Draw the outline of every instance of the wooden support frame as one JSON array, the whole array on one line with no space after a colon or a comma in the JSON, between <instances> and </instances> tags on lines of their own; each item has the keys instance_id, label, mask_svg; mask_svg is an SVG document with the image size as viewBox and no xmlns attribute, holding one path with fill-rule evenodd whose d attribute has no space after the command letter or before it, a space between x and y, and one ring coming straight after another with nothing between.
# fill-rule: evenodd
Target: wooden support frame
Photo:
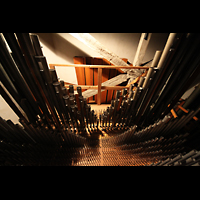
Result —
<instances>
[{"instance_id":1,"label":"wooden support frame","mask_svg":"<svg viewBox=\"0 0 200 200\"><path fill-rule=\"evenodd\" d=\"M109 69L116 69L120 68L125 69L148 69L151 67L143 66L120 66L104 65L89 65L73 64L49 64L50 69L55 69L55 66L60 67L58 66L67 67L81 67L88 68L86 67L91 68L96 68L100 69L98 68L104 69L102 68Z\"/></svg>"},{"instance_id":2,"label":"wooden support frame","mask_svg":"<svg viewBox=\"0 0 200 200\"><path fill-rule=\"evenodd\" d=\"M140 66L121 66L103 65L91 65L73 64L49 64L49 68L51 69L55 69L55 66L60 67L58 66L67 67L73 67L90 68L94 68L98 69L98 85L95 86L91 85L74 85L74 87L75 91L78 86L79 86L83 89L87 89L98 90L97 97L97 104L100 105L101 103L101 90L121 90L125 88L129 89L129 85L125 86L102 86L102 69L138 69L145 69L147 70L151 67L144 66L146 67ZM66 82L65 85L68 89L69 86Z\"/></svg>"}]
</instances>

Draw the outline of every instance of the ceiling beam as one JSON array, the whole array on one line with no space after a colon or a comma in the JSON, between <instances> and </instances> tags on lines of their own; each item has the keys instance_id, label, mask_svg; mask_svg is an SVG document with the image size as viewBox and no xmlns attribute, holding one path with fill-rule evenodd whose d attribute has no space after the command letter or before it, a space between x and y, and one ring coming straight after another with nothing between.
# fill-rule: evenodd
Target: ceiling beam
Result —
<instances>
[{"instance_id":1,"label":"ceiling beam","mask_svg":"<svg viewBox=\"0 0 200 200\"><path fill-rule=\"evenodd\" d=\"M109 50L102 44L88 33L68 33L83 43L87 46L100 54L106 59L114 65L119 66L130 66L118 56L116 54ZM121 71L126 72L129 70L127 69L121 69Z\"/></svg>"}]
</instances>

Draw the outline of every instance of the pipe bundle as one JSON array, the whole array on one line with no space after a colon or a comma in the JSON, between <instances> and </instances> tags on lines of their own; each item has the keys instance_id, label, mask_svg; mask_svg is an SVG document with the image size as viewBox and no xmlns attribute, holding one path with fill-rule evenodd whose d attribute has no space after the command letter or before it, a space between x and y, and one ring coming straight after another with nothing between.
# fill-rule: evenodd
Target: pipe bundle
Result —
<instances>
[{"instance_id":1,"label":"pipe bundle","mask_svg":"<svg viewBox=\"0 0 200 200\"><path fill-rule=\"evenodd\" d=\"M49 68L37 35L25 33L2 33L0 37L0 94L17 115L21 124L15 124L10 120L0 119L0 165L150 165L173 165L187 165L198 164L199 136L199 104L197 100L199 96L199 85L185 102L186 114L179 110L177 118L171 118L170 110L176 108L182 95L190 88L200 72L200 39L199 34L190 33L170 34L164 50L156 52L150 68L145 76L141 76L138 83L132 84L128 90L117 91L115 100L111 100L111 104L104 112L97 114L82 96L82 88L77 86L77 94L71 84L67 90L63 81L58 79L56 71ZM197 152L187 157L191 151Z\"/></svg>"}]
</instances>

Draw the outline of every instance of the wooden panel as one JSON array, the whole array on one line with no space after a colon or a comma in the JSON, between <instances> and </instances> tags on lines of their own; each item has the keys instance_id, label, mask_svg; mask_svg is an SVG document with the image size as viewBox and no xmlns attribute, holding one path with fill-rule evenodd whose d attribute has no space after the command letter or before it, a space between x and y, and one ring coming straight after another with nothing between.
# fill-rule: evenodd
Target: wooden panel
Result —
<instances>
[{"instance_id":1,"label":"wooden panel","mask_svg":"<svg viewBox=\"0 0 200 200\"><path fill-rule=\"evenodd\" d=\"M77 78L78 85L86 85L85 76L85 68L75 67ZM86 59L83 57L76 57L76 56L72 59L74 60L74 64L86 64ZM82 92L87 91L84 89L82 89ZM89 101L89 99L87 99L87 104Z\"/></svg>"},{"instance_id":2,"label":"wooden panel","mask_svg":"<svg viewBox=\"0 0 200 200\"><path fill-rule=\"evenodd\" d=\"M110 79L116 76L117 74L117 70L113 69L110 69L109 78ZM110 103L112 99L114 90L112 90L108 92L107 97L107 102Z\"/></svg>"},{"instance_id":3,"label":"wooden panel","mask_svg":"<svg viewBox=\"0 0 200 200\"><path fill-rule=\"evenodd\" d=\"M118 90L114 90L113 93L112 99L115 99L116 95L116 91ZM116 70L115 74L116 72L115 76L116 76L120 74L118 70Z\"/></svg>"},{"instance_id":4,"label":"wooden panel","mask_svg":"<svg viewBox=\"0 0 200 200\"><path fill-rule=\"evenodd\" d=\"M81 67L75 67L77 75L78 83L80 85L90 85L88 86L94 85L98 86L98 70L97 68ZM88 57L83 57L77 56L79 57L74 57L74 64L78 64L95 65L112 65L113 67L113 64L107 60L103 58L99 58L95 57L96 58ZM103 68L102 71L102 82L104 82L114 77L119 74L122 74L116 69L107 69ZM114 90L108 90L101 92L101 103L110 103L110 102L115 96L116 91ZM97 95L92 96L94 97L89 97L87 102L95 100L96 104L97 102ZM128 59L122 58L123 61L127 62ZM84 89L81 91L85 91Z\"/></svg>"},{"instance_id":5,"label":"wooden panel","mask_svg":"<svg viewBox=\"0 0 200 200\"><path fill-rule=\"evenodd\" d=\"M121 74L119 70L112 70L111 73L111 77L110 78L117 76L117 75ZM113 90L112 93L111 101L113 99L115 99L116 95L116 91L118 90ZM128 59L124 58L121 58L123 61L127 63ZM112 65L112 64L111 63L111 65ZM131 65L132 65L132 64L131 63Z\"/></svg>"},{"instance_id":6,"label":"wooden panel","mask_svg":"<svg viewBox=\"0 0 200 200\"><path fill-rule=\"evenodd\" d=\"M85 68L85 74L86 78L85 76L86 81L86 85L93 85L93 70L95 69ZM86 64L93 65L93 58L91 57L86 57ZM88 102L93 101L93 96L88 98L89 100L90 101Z\"/></svg>"},{"instance_id":7,"label":"wooden panel","mask_svg":"<svg viewBox=\"0 0 200 200\"><path fill-rule=\"evenodd\" d=\"M111 103L112 96L113 92L113 90L107 90L106 93L106 103ZM107 61L109 60L104 59L103 62L105 64L106 66L106 64L111 66L111 62ZM108 72L108 81L111 77L112 79L111 74L112 69L109 69ZM119 70L121 71L120 68Z\"/></svg>"},{"instance_id":8,"label":"wooden panel","mask_svg":"<svg viewBox=\"0 0 200 200\"><path fill-rule=\"evenodd\" d=\"M101 91L102 76L102 70L100 67L98 70L98 89L97 100L97 104L100 105L101 103L102 96Z\"/></svg>"},{"instance_id":9,"label":"wooden panel","mask_svg":"<svg viewBox=\"0 0 200 200\"><path fill-rule=\"evenodd\" d=\"M87 84L85 82L85 68L75 67L77 78L78 83L79 85L83 85ZM84 57L74 57L73 60L74 60L74 64L84 64Z\"/></svg>"},{"instance_id":10,"label":"wooden panel","mask_svg":"<svg viewBox=\"0 0 200 200\"><path fill-rule=\"evenodd\" d=\"M102 69L102 82L104 82L108 80L109 78L109 70L111 69ZM108 103L106 102L107 96L108 91L106 90L107 91L103 91L101 94L101 102L104 103ZM104 57L102 60L102 64L105 65L107 64L105 61Z\"/></svg>"},{"instance_id":11,"label":"wooden panel","mask_svg":"<svg viewBox=\"0 0 200 200\"><path fill-rule=\"evenodd\" d=\"M111 103L111 100L114 99L116 92L116 90L108 90L107 95L107 103ZM114 77L118 74L120 74L120 71L116 69L110 69L109 72L109 79L110 79ZM128 59L124 58L121 59L126 62L128 61ZM112 64L110 63L110 65L114 65Z\"/></svg>"},{"instance_id":12,"label":"wooden panel","mask_svg":"<svg viewBox=\"0 0 200 200\"><path fill-rule=\"evenodd\" d=\"M96 65L102 65L103 62L101 58L95 58L97 57L93 58L93 64ZM98 69L94 69L94 85L98 85ZM96 104L97 102L97 95L94 95L95 99Z\"/></svg>"},{"instance_id":13,"label":"wooden panel","mask_svg":"<svg viewBox=\"0 0 200 200\"><path fill-rule=\"evenodd\" d=\"M106 99L107 101L105 102L110 103L111 103L113 92L113 90L107 90L107 95ZM114 77L114 76L113 72L117 70L109 69L109 75L108 79L110 79ZM111 64L110 63L110 65L111 65Z\"/></svg>"},{"instance_id":14,"label":"wooden panel","mask_svg":"<svg viewBox=\"0 0 200 200\"><path fill-rule=\"evenodd\" d=\"M111 96L113 92L113 90L107 90L106 92L105 90L106 96L106 97L105 101L106 99L105 103L111 103L110 95ZM110 65L111 66L112 65L111 62L104 58L103 61L103 65ZM108 74L108 79L106 80L108 80L113 77L110 76L110 71L111 73L112 69L109 69L109 70L105 72L104 70L104 74L105 73L107 72ZM123 73L124 72L120 69L117 70L119 70ZM113 69L114 71L116 70L114 69Z\"/></svg>"},{"instance_id":15,"label":"wooden panel","mask_svg":"<svg viewBox=\"0 0 200 200\"><path fill-rule=\"evenodd\" d=\"M113 77L118 76L116 75L120 72L117 70L112 70L111 75L112 73ZM116 90L113 90L112 93L112 101L114 99L116 94ZM111 65L113 66L112 62Z\"/></svg>"}]
</instances>

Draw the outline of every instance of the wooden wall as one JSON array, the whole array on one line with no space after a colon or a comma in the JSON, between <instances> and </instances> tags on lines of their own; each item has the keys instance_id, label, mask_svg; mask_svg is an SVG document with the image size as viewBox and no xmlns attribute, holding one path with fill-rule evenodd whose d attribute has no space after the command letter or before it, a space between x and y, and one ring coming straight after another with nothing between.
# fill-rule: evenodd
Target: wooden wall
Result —
<instances>
[{"instance_id":1,"label":"wooden wall","mask_svg":"<svg viewBox=\"0 0 200 200\"><path fill-rule=\"evenodd\" d=\"M98 69L82 68L75 67L76 72L77 76L77 80L79 85L98 85L97 79ZM97 65L114 65L107 60L103 58L91 57L83 57L77 56L73 58L74 62L74 64L78 64ZM102 69L102 82L104 82L111 78L112 78L121 73L119 70L113 69ZM101 93L101 103L107 103L107 104L111 103L111 100L115 98L115 95L116 91L112 90L106 90ZM91 103L97 103L97 95L93 95L95 96L88 98L88 102ZM127 61L127 59L123 58L122 58L126 63ZM84 91L86 90L81 90Z\"/></svg>"}]
</instances>

